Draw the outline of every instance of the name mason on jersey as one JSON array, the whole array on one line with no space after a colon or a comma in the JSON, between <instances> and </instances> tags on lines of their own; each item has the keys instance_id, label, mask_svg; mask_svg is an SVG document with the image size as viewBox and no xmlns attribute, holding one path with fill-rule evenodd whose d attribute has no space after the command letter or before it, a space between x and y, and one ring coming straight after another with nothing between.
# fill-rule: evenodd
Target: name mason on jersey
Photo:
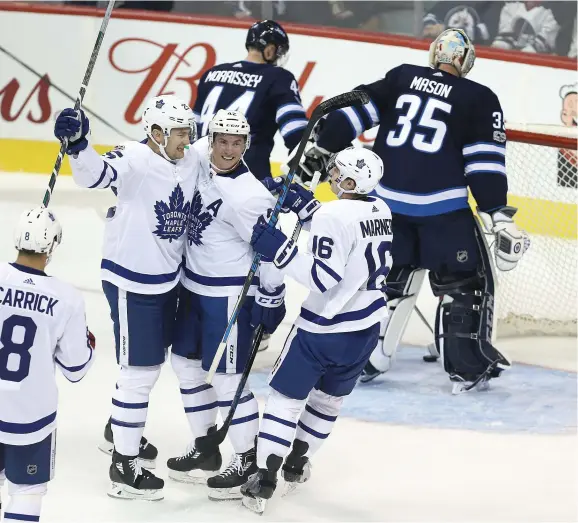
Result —
<instances>
[{"instance_id":1,"label":"name mason on jersey","mask_svg":"<svg viewBox=\"0 0 578 523\"><path fill-rule=\"evenodd\" d=\"M0 287L0 305L5 306L15 307L32 311L36 311L47 315L54 316L54 306L58 303L57 299L33 292L16 289L6 288Z\"/></svg>"},{"instance_id":2,"label":"name mason on jersey","mask_svg":"<svg viewBox=\"0 0 578 523\"><path fill-rule=\"evenodd\" d=\"M215 82L228 83L245 87L256 88L263 78L263 75L245 73L238 71L216 70L218 71L210 71L205 78L205 82Z\"/></svg>"},{"instance_id":3,"label":"name mason on jersey","mask_svg":"<svg viewBox=\"0 0 578 523\"><path fill-rule=\"evenodd\" d=\"M391 227L391 219L380 218L376 218L359 222L363 238L367 236L373 236L390 235L392 234Z\"/></svg>"},{"instance_id":4,"label":"name mason on jersey","mask_svg":"<svg viewBox=\"0 0 578 523\"><path fill-rule=\"evenodd\" d=\"M448 85L421 77L415 76L410 84L410 88L432 94L442 96L446 98L449 96L453 86L448 86Z\"/></svg>"}]
</instances>

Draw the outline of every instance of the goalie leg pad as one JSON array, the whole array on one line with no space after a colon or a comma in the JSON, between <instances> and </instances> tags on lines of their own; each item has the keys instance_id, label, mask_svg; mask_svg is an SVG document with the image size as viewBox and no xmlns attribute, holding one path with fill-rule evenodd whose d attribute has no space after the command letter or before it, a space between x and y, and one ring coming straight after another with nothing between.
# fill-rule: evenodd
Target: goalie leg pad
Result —
<instances>
[{"instance_id":1,"label":"goalie leg pad","mask_svg":"<svg viewBox=\"0 0 578 523\"><path fill-rule=\"evenodd\" d=\"M382 320L378 345L370 357L370 362L374 368L382 373L388 371L394 362L397 348L401 340L414 307L426 273L426 270L407 267L394 267L388 276L388 317Z\"/></svg>"},{"instance_id":2,"label":"goalie leg pad","mask_svg":"<svg viewBox=\"0 0 578 523\"><path fill-rule=\"evenodd\" d=\"M435 273L430 273L430 282L434 295L443 297L438 306L436 318L436 338L444 367L452 379L470 381L474 381L484 373L488 373L488 377L498 377L503 369L509 366L509 361L492 345L486 329L484 320L488 315L487 309L493 300L493 295L490 300L482 290L485 286L479 274L466 274L447 276L441 276Z\"/></svg>"}]
</instances>

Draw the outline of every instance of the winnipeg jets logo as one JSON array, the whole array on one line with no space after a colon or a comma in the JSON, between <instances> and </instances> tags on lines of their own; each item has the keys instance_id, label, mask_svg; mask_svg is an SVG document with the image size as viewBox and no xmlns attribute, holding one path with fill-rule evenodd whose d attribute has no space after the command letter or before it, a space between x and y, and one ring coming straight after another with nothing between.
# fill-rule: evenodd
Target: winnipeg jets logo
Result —
<instances>
[{"instance_id":1,"label":"winnipeg jets logo","mask_svg":"<svg viewBox=\"0 0 578 523\"><path fill-rule=\"evenodd\" d=\"M212 222L213 218L210 212L206 211L202 212L202 201L200 193L196 191L191 204L191 211L189 215L188 230L188 240L190 245L194 244L198 246L202 245L202 235L207 226Z\"/></svg>"},{"instance_id":2,"label":"winnipeg jets logo","mask_svg":"<svg viewBox=\"0 0 578 523\"><path fill-rule=\"evenodd\" d=\"M156 201L154 208L158 223L154 232L161 239L167 239L171 242L178 239L184 234L186 226L186 222L190 207L190 202L185 204L183 192L179 184L177 185L170 196L168 205L163 201Z\"/></svg>"},{"instance_id":3,"label":"winnipeg jets logo","mask_svg":"<svg viewBox=\"0 0 578 523\"><path fill-rule=\"evenodd\" d=\"M357 161L356 166L358 169L362 169L366 164L364 160L362 159L358 160Z\"/></svg>"},{"instance_id":4,"label":"winnipeg jets logo","mask_svg":"<svg viewBox=\"0 0 578 523\"><path fill-rule=\"evenodd\" d=\"M165 104L165 103L162 99L158 101L157 101L155 105L156 108L158 109L162 109L162 108Z\"/></svg>"}]
</instances>

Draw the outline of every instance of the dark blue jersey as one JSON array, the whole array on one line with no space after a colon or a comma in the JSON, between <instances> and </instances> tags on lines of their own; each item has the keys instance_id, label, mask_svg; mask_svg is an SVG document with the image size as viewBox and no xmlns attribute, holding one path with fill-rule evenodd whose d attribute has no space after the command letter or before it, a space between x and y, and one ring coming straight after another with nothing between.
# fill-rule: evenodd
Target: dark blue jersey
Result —
<instances>
[{"instance_id":1,"label":"dark blue jersey","mask_svg":"<svg viewBox=\"0 0 578 523\"><path fill-rule=\"evenodd\" d=\"M246 61L218 65L207 71L199 81L197 98L193 109L197 123L198 136L207 135L209 122L219 109L237 110L243 113L247 119L251 129L251 146L243 158L253 174L260 179L271 175L269 159L274 143L274 134L279 130L289 150L293 149L299 142L307 123L306 115L301 103L297 82L293 74L282 68L269 64L259 64Z\"/></svg>"},{"instance_id":2,"label":"dark blue jersey","mask_svg":"<svg viewBox=\"0 0 578 523\"><path fill-rule=\"evenodd\" d=\"M464 78L460 78L436 69L405 64L389 71L384 78L374 83L357 87L370 95L371 101L362 108L346 108L330 114L324 124L317 143L329 151L339 151L365 130L380 124L373 149L384 161L384 174L375 192L387 201L393 213L417 216L437 215L468 207L467 190L469 186L480 210L489 211L506 205L507 187L505 163L506 139L503 113L497 96L487 87Z\"/></svg>"}]
</instances>

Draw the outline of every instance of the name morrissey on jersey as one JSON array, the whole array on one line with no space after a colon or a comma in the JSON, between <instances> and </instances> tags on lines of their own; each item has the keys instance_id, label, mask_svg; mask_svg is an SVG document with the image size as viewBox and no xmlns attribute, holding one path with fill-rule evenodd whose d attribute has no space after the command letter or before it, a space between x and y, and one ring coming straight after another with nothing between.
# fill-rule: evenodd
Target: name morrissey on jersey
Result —
<instances>
[{"instance_id":1,"label":"name morrissey on jersey","mask_svg":"<svg viewBox=\"0 0 578 523\"><path fill-rule=\"evenodd\" d=\"M54 316L54 307L60 300L40 294L28 291L23 291L18 289L6 288L0 287L0 305L14 307L22 309L26 309L32 311L36 311L47 315Z\"/></svg>"},{"instance_id":2,"label":"name morrissey on jersey","mask_svg":"<svg viewBox=\"0 0 578 523\"><path fill-rule=\"evenodd\" d=\"M391 219L380 218L376 218L359 222L363 238L370 236L392 235L391 226Z\"/></svg>"},{"instance_id":3,"label":"name morrissey on jersey","mask_svg":"<svg viewBox=\"0 0 578 523\"><path fill-rule=\"evenodd\" d=\"M238 71L217 70L219 71L210 71L205 78L205 82L214 82L227 83L244 87L249 87L256 88L263 78L263 75L245 73Z\"/></svg>"},{"instance_id":4,"label":"name morrissey on jersey","mask_svg":"<svg viewBox=\"0 0 578 523\"><path fill-rule=\"evenodd\" d=\"M442 96L446 98L449 96L453 86L448 86L448 85L425 78L416 76L413 79L410 85L410 88L432 94Z\"/></svg>"}]
</instances>

